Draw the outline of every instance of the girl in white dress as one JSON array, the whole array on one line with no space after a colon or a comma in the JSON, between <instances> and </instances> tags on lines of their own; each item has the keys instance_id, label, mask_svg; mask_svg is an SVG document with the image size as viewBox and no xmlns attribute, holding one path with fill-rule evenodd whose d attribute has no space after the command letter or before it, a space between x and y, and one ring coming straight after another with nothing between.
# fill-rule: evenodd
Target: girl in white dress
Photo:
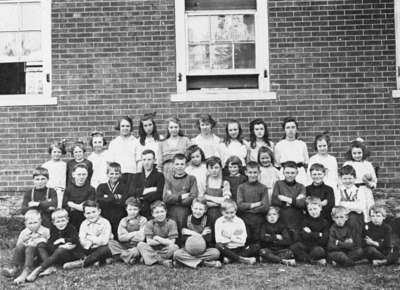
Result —
<instances>
[{"instance_id":1,"label":"girl in white dress","mask_svg":"<svg viewBox=\"0 0 400 290\"><path fill-rule=\"evenodd\" d=\"M203 196L206 190L207 168L206 166L204 153L201 148L197 145L191 145L187 150L187 154L188 164L185 170L186 173L195 177L196 179L198 190L198 195L199 197Z\"/></svg>"},{"instance_id":2,"label":"girl in white dress","mask_svg":"<svg viewBox=\"0 0 400 290\"><path fill-rule=\"evenodd\" d=\"M273 142L269 140L269 135L267 126L265 122L261 119L256 119L252 121L251 122L249 127L250 133L250 142L248 145L249 149L248 160L246 161L251 161L258 162L258 150L263 146L267 147L274 151L274 146Z\"/></svg>"},{"instance_id":3,"label":"girl in white dress","mask_svg":"<svg viewBox=\"0 0 400 290\"><path fill-rule=\"evenodd\" d=\"M260 166L259 182L265 185L268 189L268 198L271 203L272 192L276 181L283 179L283 176L278 169L273 166L274 162L274 158L272 150L267 147L263 146L259 149L258 156L258 163Z\"/></svg>"},{"instance_id":4,"label":"girl in white dress","mask_svg":"<svg viewBox=\"0 0 400 290\"><path fill-rule=\"evenodd\" d=\"M242 129L240 123L236 120L228 120L225 130L226 131L226 135L224 139L220 144L220 152L222 163L225 164L228 158L232 156L236 156L239 157L243 165L247 164L246 163L246 158L248 154L248 148L245 143L242 136Z\"/></svg>"},{"instance_id":5,"label":"girl in white dress","mask_svg":"<svg viewBox=\"0 0 400 290\"><path fill-rule=\"evenodd\" d=\"M198 145L203 151L206 159L212 156L220 157L219 146L221 139L213 133L212 129L216 126L216 121L208 114L204 114L199 117L196 123L199 130L200 134L195 137L191 139L192 144Z\"/></svg>"},{"instance_id":6,"label":"girl in white dress","mask_svg":"<svg viewBox=\"0 0 400 290\"><path fill-rule=\"evenodd\" d=\"M93 166L93 174L91 180L91 185L97 190L98 185L102 183L106 183L108 181L107 172L107 167L108 153L105 147L107 143L102 132L96 131L91 133L90 139L89 143L93 150L91 154L88 156L88 160L92 162Z\"/></svg>"}]
</instances>

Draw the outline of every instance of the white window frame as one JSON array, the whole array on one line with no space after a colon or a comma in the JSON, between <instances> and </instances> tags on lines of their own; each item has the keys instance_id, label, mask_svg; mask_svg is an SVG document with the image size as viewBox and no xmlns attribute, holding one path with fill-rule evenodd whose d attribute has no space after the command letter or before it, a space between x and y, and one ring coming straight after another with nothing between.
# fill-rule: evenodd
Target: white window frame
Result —
<instances>
[{"instance_id":1,"label":"white window frame","mask_svg":"<svg viewBox=\"0 0 400 290\"><path fill-rule=\"evenodd\" d=\"M395 0L394 3L394 11L395 31L395 42L396 62L396 90L392 90L392 97L395 98L400 98L400 5L399 1Z\"/></svg>"},{"instance_id":2,"label":"white window frame","mask_svg":"<svg viewBox=\"0 0 400 290\"><path fill-rule=\"evenodd\" d=\"M268 36L268 9L266 0L257 0L257 11L251 10L230 10L194 11L185 13L185 0L175 0L175 22L176 44L176 77L177 93L171 95L171 101L202 101L243 100L255 100L276 99L276 93L270 91L269 49ZM187 15L210 15L231 13L236 14L247 14L250 12L255 15L256 62L256 72L259 76L259 89L236 89L232 90L226 89L211 89L196 91L188 91L186 85L186 77L188 74L188 59L186 47L187 43L187 31L186 27L187 19ZM237 72L245 72L246 70L241 69ZM236 73L228 73L233 75Z\"/></svg>"},{"instance_id":3,"label":"white window frame","mask_svg":"<svg viewBox=\"0 0 400 290\"><path fill-rule=\"evenodd\" d=\"M42 47L41 47L43 58L43 94L5 94L0 94L0 106L9 106L32 105L52 105L57 104L57 98L51 97L51 78L52 74L51 61L51 0L40 0L41 6L41 15L37 17L41 17L41 27ZM21 3L38 2L32 0L3 0L2 3ZM0 62L4 63L4 61L0 61Z\"/></svg>"}]
</instances>

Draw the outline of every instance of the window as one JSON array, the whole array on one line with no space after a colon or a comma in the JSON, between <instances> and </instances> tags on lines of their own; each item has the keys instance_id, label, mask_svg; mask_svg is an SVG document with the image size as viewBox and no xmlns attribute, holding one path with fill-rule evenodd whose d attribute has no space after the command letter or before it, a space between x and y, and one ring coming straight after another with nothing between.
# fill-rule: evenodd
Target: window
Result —
<instances>
[{"instance_id":1,"label":"window","mask_svg":"<svg viewBox=\"0 0 400 290\"><path fill-rule=\"evenodd\" d=\"M396 45L395 43L396 51L396 70L397 90L392 91L392 96L395 98L400 98L400 5L399 1L394 1L394 5L395 31L395 35Z\"/></svg>"},{"instance_id":2,"label":"window","mask_svg":"<svg viewBox=\"0 0 400 290\"><path fill-rule=\"evenodd\" d=\"M51 85L50 81L51 71L51 0L2 0L0 3L0 106L21 105L56 104L55 98L51 98Z\"/></svg>"},{"instance_id":3,"label":"window","mask_svg":"<svg viewBox=\"0 0 400 290\"><path fill-rule=\"evenodd\" d=\"M175 0L175 12L177 75L177 93L171 96L172 101L240 100L247 99L268 99L275 98L275 93L270 92L269 74L267 0Z\"/></svg>"}]
</instances>

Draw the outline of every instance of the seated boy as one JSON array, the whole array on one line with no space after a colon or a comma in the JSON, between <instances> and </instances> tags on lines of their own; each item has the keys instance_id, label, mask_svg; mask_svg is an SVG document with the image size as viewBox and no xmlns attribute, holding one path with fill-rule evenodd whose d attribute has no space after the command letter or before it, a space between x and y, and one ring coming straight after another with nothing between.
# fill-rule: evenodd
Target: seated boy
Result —
<instances>
[{"instance_id":1,"label":"seated boy","mask_svg":"<svg viewBox=\"0 0 400 290\"><path fill-rule=\"evenodd\" d=\"M265 223L261 226L260 237L260 244L261 248L259 252L260 258L260 262L265 261L271 263L279 263L284 264L290 266L295 266L296 264L293 253L290 249L291 241L286 225L281 221L279 213L280 211L279 207L270 206L267 212L266 219Z\"/></svg>"},{"instance_id":2,"label":"seated boy","mask_svg":"<svg viewBox=\"0 0 400 290\"><path fill-rule=\"evenodd\" d=\"M397 248L393 247L392 240L392 231L391 226L383 222L387 214L386 210L384 206L380 206L374 205L370 210L370 222L365 225L364 236L364 253L367 259L375 266L384 265L384 264L388 265L396 263L399 256L399 252Z\"/></svg>"},{"instance_id":3,"label":"seated boy","mask_svg":"<svg viewBox=\"0 0 400 290\"><path fill-rule=\"evenodd\" d=\"M22 205L22 213L24 214L30 209L37 209L41 213L42 219L42 224L47 227L50 227L51 223L51 213L56 209L58 200L56 191L52 188L48 188L47 184L49 177L49 173L47 169L42 167L37 167L33 173L33 188L27 191L24 195Z\"/></svg>"},{"instance_id":4,"label":"seated boy","mask_svg":"<svg viewBox=\"0 0 400 290\"><path fill-rule=\"evenodd\" d=\"M83 212L83 202L90 200L95 200L95 189L86 181L88 177L88 171L87 166L83 163L79 163L73 167L72 172L72 176L73 180L71 184L67 185L67 187L64 193L63 202L63 207L69 211L70 223L77 229L79 229L82 222L85 218Z\"/></svg>"},{"instance_id":5,"label":"seated boy","mask_svg":"<svg viewBox=\"0 0 400 290\"><path fill-rule=\"evenodd\" d=\"M303 211L305 208L305 186L295 180L298 173L297 164L292 161L288 161L282 164L283 170L284 180L280 180L275 183L271 201L271 204L280 208L280 216L282 220L288 228L292 241L296 241L298 237L298 233L303 216Z\"/></svg>"},{"instance_id":6,"label":"seated boy","mask_svg":"<svg viewBox=\"0 0 400 290\"><path fill-rule=\"evenodd\" d=\"M207 201L203 198L195 198L192 203L192 214L187 217L182 229L183 243L186 246L181 249L178 249L174 254L174 260L182 264L192 268L196 268L200 265L219 268L222 264L218 260L220 254L217 249L209 247L212 241L212 228L207 217ZM189 249L190 243L187 248L186 244L185 244L190 237L194 237L198 242L199 249ZM199 248L204 245L203 249Z\"/></svg>"},{"instance_id":7,"label":"seated boy","mask_svg":"<svg viewBox=\"0 0 400 290\"><path fill-rule=\"evenodd\" d=\"M331 211L335 204L335 195L332 187L325 184L323 180L325 176L326 169L323 165L318 163L313 163L310 168L310 173L312 180L312 184L306 187L306 196L315 197L319 198L322 202L322 209L321 216L327 221L331 224Z\"/></svg>"},{"instance_id":8,"label":"seated boy","mask_svg":"<svg viewBox=\"0 0 400 290\"><path fill-rule=\"evenodd\" d=\"M30 273L26 280L30 282L35 281L39 275L45 275L47 269L49 274L52 272L50 267L54 265L61 265L65 263L83 258L83 252L80 246L78 232L75 227L71 224L69 222L68 212L64 209L56 209L52 214L52 225L50 229L50 237L47 243L47 247L46 248L50 256L41 263L40 266Z\"/></svg>"},{"instance_id":9,"label":"seated boy","mask_svg":"<svg viewBox=\"0 0 400 290\"><path fill-rule=\"evenodd\" d=\"M300 241L291 246L293 252L297 261L326 265L326 254L324 248L326 247L329 235L329 223L322 217L321 212L324 205L318 197L307 197L306 202L308 215L303 220L301 224L301 229L299 234L300 238Z\"/></svg>"},{"instance_id":10,"label":"seated boy","mask_svg":"<svg viewBox=\"0 0 400 290\"><path fill-rule=\"evenodd\" d=\"M345 222L348 220L348 209L342 206L337 206L332 209L332 218L334 222L330 228L329 232L328 247L328 256L331 261L333 265L346 266L351 266L355 265L355 262L363 258L363 251L359 242L355 241L353 237L353 232L349 225Z\"/></svg>"},{"instance_id":11,"label":"seated boy","mask_svg":"<svg viewBox=\"0 0 400 290\"><path fill-rule=\"evenodd\" d=\"M260 172L260 169L258 163L251 161L247 165L246 170L246 174L248 178L248 181L240 185L239 184L237 195L237 203L239 210L240 216L246 224L247 232L247 242L246 244L259 249L260 228L265 219L265 215L269 206L268 190L266 186L262 184L258 181Z\"/></svg>"},{"instance_id":12,"label":"seated boy","mask_svg":"<svg viewBox=\"0 0 400 290\"><path fill-rule=\"evenodd\" d=\"M172 267L172 258L174 253L179 247L174 243L178 237L178 232L176 223L174 220L167 218L167 209L165 203L161 201L155 201L151 206L151 210L153 219L147 222L144 228L144 233L146 242L139 242L137 247L146 265L152 265L156 263L163 265L167 267Z\"/></svg>"},{"instance_id":13,"label":"seated boy","mask_svg":"<svg viewBox=\"0 0 400 290\"><path fill-rule=\"evenodd\" d=\"M221 203L222 216L218 218L215 224L215 233L216 247L220 252L223 257L224 263L229 263L233 261L252 265L256 263L256 257L250 257L258 254L251 249L244 248L247 236L245 223L240 218L236 216L237 208L237 204L232 200L228 199Z\"/></svg>"},{"instance_id":14,"label":"seated boy","mask_svg":"<svg viewBox=\"0 0 400 290\"><path fill-rule=\"evenodd\" d=\"M115 162L110 162L107 167L107 172L108 182L100 184L99 185L96 191L96 200L99 204L101 211L102 216L108 220L111 224L113 234L116 238L118 233L117 231L119 223L122 218L126 215L124 204L127 197L127 188L125 184L120 182L121 172L121 166Z\"/></svg>"},{"instance_id":15,"label":"seated boy","mask_svg":"<svg viewBox=\"0 0 400 290\"><path fill-rule=\"evenodd\" d=\"M134 264L139 258L140 254L137 248L137 243L144 241L144 227L147 221L147 219L139 214L141 206L140 200L134 197L130 197L125 201L126 207L127 216L121 219L118 228L118 238L119 242L115 240L110 240L109 247L113 256L117 256L124 262L128 264Z\"/></svg>"},{"instance_id":16,"label":"seated boy","mask_svg":"<svg viewBox=\"0 0 400 290\"><path fill-rule=\"evenodd\" d=\"M11 264L11 268L4 269L3 274L9 277L15 277L21 269L22 271L18 277L14 279L14 283L19 284L24 282L33 269L35 259L39 253L39 257L43 262L47 257L47 252L41 245L46 243L50 236L50 232L49 229L41 225L41 215L36 209L30 209L25 214L25 229L23 229L19 235L16 246L14 249L13 256Z\"/></svg>"},{"instance_id":17,"label":"seated boy","mask_svg":"<svg viewBox=\"0 0 400 290\"><path fill-rule=\"evenodd\" d=\"M83 202L83 208L85 219L82 223L79 230L79 240L86 256L83 260L79 260L66 263L63 266L64 269L71 269L75 268L88 267L96 263L100 264L104 264L107 258L111 258L111 252L108 246L109 241L113 238L111 230L111 224L105 218L101 217L101 211L97 202L90 200Z\"/></svg>"}]
</instances>

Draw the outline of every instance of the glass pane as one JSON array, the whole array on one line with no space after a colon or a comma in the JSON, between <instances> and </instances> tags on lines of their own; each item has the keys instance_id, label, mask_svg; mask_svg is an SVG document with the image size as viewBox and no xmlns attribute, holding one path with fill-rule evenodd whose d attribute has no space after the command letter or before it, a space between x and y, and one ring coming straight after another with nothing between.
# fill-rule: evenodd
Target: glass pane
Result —
<instances>
[{"instance_id":1,"label":"glass pane","mask_svg":"<svg viewBox=\"0 0 400 290\"><path fill-rule=\"evenodd\" d=\"M43 70L41 66L33 66L29 67L27 63L26 72L26 94L43 94Z\"/></svg>"},{"instance_id":2,"label":"glass pane","mask_svg":"<svg viewBox=\"0 0 400 290\"><path fill-rule=\"evenodd\" d=\"M255 44L250 43L242 44L244 43L234 44L234 50L235 68L255 68Z\"/></svg>"},{"instance_id":3,"label":"glass pane","mask_svg":"<svg viewBox=\"0 0 400 290\"><path fill-rule=\"evenodd\" d=\"M20 62L18 63L0 63L0 95L5 94L25 94L25 68L24 63Z\"/></svg>"},{"instance_id":4,"label":"glass pane","mask_svg":"<svg viewBox=\"0 0 400 290\"><path fill-rule=\"evenodd\" d=\"M23 3L21 4L22 14L22 30L40 30L41 26L41 8L40 3Z\"/></svg>"},{"instance_id":5,"label":"glass pane","mask_svg":"<svg viewBox=\"0 0 400 290\"><path fill-rule=\"evenodd\" d=\"M190 70L209 69L209 62L210 64L209 57L210 59L209 45L190 45L189 48L189 68Z\"/></svg>"},{"instance_id":6,"label":"glass pane","mask_svg":"<svg viewBox=\"0 0 400 290\"><path fill-rule=\"evenodd\" d=\"M255 37L254 20L254 15L220 15L218 16L211 16L211 32L213 40L218 41L254 41Z\"/></svg>"},{"instance_id":7,"label":"glass pane","mask_svg":"<svg viewBox=\"0 0 400 290\"><path fill-rule=\"evenodd\" d=\"M209 21L209 17L207 16L193 16L188 18L188 36L189 42L193 42L210 41Z\"/></svg>"},{"instance_id":8,"label":"glass pane","mask_svg":"<svg viewBox=\"0 0 400 290\"><path fill-rule=\"evenodd\" d=\"M7 59L7 57L17 57L18 55L16 42L16 38L17 34L15 33L0 33L0 58L3 59Z\"/></svg>"},{"instance_id":9,"label":"glass pane","mask_svg":"<svg viewBox=\"0 0 400 290\"><path fill-rule=\"evenodd\" d=\"M212 48L212 68L215 69L231 69L232 67L232 47L231 43L226 45L213 45Z\"/></svg>"},{"instance_id":10,"label":"glass pane","mask_svg":"<svg viewBox=\"0 0 400 290\"><path fill-rule=\"evenodd\" d=\"M25 56L29 56L29 59L33 60L35 59L40 60L42 59L41 52L41 33L39 32L26 32L22 33L22 39L21 43L22 49L22 55Z\"/></svg>"},{"instance_id":11,"label":"glass pane","mask_svg":"<svg viewBox=\"0 0 400 290\"><path fill-rule=\"evenodd\" d=\"M17 31L18 29L18 8L16 4L0 4L0 31Z\"/></svg>"}]
</instances>

